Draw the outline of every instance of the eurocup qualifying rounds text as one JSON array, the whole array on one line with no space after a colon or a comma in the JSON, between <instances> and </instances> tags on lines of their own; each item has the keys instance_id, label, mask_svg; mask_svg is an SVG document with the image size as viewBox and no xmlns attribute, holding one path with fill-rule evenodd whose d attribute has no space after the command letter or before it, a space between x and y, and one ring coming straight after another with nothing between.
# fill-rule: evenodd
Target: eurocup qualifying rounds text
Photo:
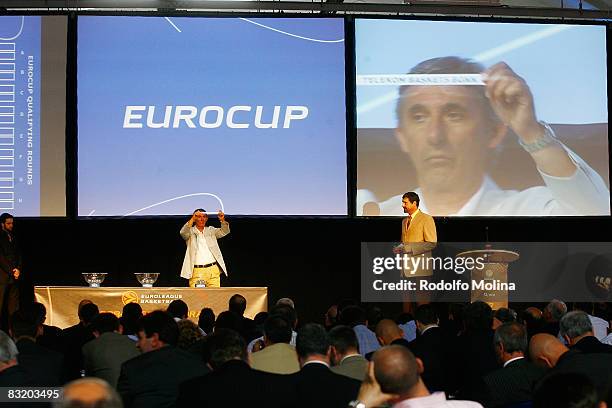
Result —
<instances>
[{"instance_id":1,"label":"eurocup qualifying rounds text","mask_svg":"<svg viewBox=\"0 0 612 408\"><path fill-rule=\"evenodd\" d=\"M416 271L423 270L436 270L453 271L460 275L469 270L483 270L486 266L484 257L463 258L420 256L410 256L406 254L397 254L392 257L376 257L372 259L372 272L376 275L380 275L389 270L404 271L405 275L415 275ZM459 280L432 282L427 279L413 280L402 279L398 282L385 282L381 279L373 280L374 291L390 291L419 290L423 291L432 290L460 291L477 290L515 290L515 284L502 282L488 279L476 280L472 279L470 283Z\"/></svg>"}]
</instances>

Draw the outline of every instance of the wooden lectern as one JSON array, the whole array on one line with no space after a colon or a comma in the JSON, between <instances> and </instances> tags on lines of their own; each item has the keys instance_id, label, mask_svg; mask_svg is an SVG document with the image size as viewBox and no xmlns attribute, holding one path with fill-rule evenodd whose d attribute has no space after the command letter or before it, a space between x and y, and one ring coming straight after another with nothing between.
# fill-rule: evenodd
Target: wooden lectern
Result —
<instances>
[{"instance_id":1,"label":"wooden lectern","mask_svg":"<svg viewBox=\"0 0 612 408\"><path fill-rule=\"evenodd\" d=\"M519 259L519 254L516 252L505 250L486 248L485 249L468 251L457 254L455 258L479 258L483 259L484 267L480 269L476 268L470 270L471 277L470 284L474 281L478 282L483 281L496 284L501 283L508 284L508 264ZM490 305L493 310L508 307L508 290L491 290L476 288L472 287L470 301L483 301Z\"/></svg>"}]
</instances>

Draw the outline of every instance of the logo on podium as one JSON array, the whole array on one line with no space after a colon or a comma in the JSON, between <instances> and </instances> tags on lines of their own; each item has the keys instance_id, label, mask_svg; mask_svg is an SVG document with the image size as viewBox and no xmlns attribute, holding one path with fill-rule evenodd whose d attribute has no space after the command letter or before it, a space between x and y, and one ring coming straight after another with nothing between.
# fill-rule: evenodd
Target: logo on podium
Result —
<instances>
[{"instance_id":1,"label":"logo on podium","mask_svg":"<svg viewBox=\"0 0 612 408\"><path fill-rule=\"evenodd\" d=\"M134 291L129 290L131 291L122 292L122 301L123 305L126 305L130 303L140 303L140 300L138 294Z\"/></svg>"}]
</instances>

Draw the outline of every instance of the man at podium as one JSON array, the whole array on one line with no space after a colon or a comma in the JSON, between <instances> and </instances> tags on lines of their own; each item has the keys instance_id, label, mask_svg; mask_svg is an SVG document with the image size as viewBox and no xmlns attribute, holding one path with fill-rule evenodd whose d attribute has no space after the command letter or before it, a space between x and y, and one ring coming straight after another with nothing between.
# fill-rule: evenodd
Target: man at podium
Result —
<instances>
[{"instance_id":1,"label":"man at podium","mask_svg":"<svg viewBox=\"0 0 612 408\"><path fill-rule=\"evenodd\" d=\"M204 209L197 209L183 226L180 231L180 235L186 242L187 246L184 260L181 271L181 277L189 280L189 287L220 287L220 281L221 269L227 277L227 271L217 240L230 233L229 224L225 219L225 214L221 211L218 212L218 217L221 223L220 228L205 225L209 217Z\"/></svg>"}]
</instances>

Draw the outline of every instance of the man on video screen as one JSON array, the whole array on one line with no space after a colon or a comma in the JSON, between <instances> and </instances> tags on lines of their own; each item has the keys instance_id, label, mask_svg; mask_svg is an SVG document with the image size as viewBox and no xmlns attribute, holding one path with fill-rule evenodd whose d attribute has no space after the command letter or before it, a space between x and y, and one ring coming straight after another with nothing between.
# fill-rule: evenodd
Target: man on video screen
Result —
<instances>
[{"instance_id":1,"label":"man on video screen","mask_svg":"<svg viewBox=\"0 0 612 408\"><path fill-rule=\"evenodd\" d=\"M411 70L409 74L482 74L483 85L404 85L400 87L396 110L398 123L394 134L402 151L408 154L415 168L421 205L428 213L439 216L454 215L596 215L610 214L609 191L601 176L576 154L558 140L549 125L537 119L533 97L528 84L505 63L500 62L485 70L481 64L457 57L440 57L421 62ZM531 156L545 184L520 191L500 189L487 173L488 165L510 129L519 139L519 143ZM385 201L373 203L369 191L359 190L357 196L357 214L369 215L367 209L377 205L374 215L401 215L401 193Z\"/></svg>"}]
</instances>

